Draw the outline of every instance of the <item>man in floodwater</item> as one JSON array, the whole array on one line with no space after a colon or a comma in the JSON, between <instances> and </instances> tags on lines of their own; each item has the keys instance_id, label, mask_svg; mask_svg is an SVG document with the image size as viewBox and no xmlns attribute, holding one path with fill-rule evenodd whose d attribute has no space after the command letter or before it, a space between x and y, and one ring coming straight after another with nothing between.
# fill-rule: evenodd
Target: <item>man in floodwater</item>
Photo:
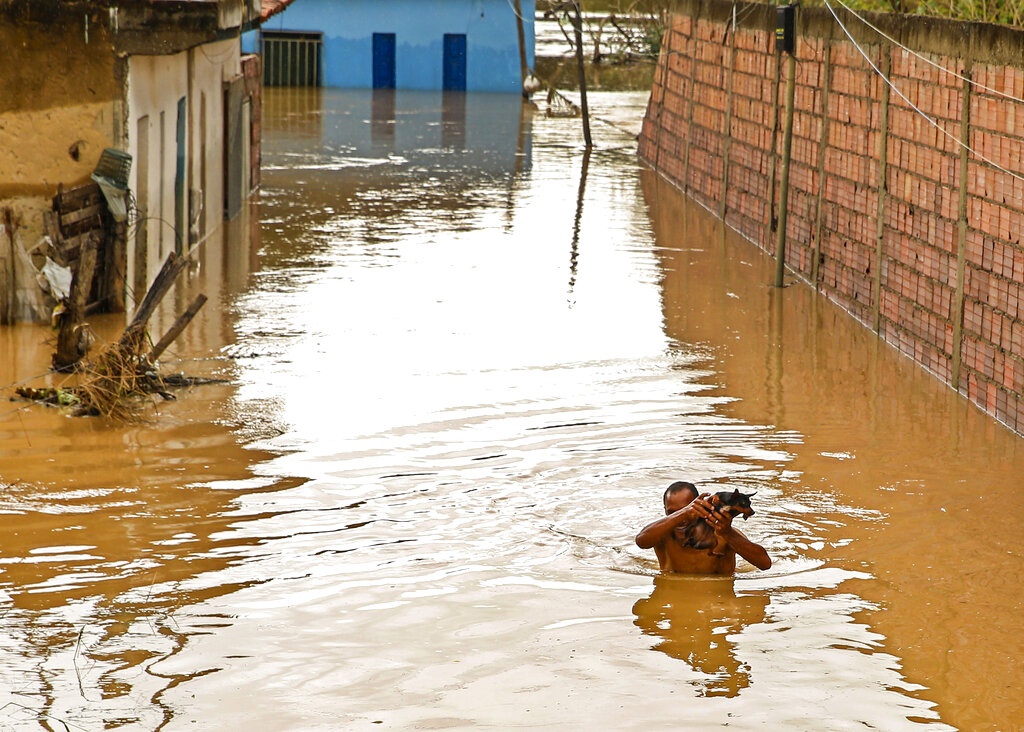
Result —
<instances>
[{"instance_id":1,"label":"man in floodwater","mask_svg":"<svg viewBox=\"0 0 1024 732\"><path fill-rule=\"evenodd\" d=\"M708 500L710 493L700 494L692 483L678 481L667 487L663 499L666 516L647 525L636 535L635 542L642 549L654 548L659 560L661 570L665 572L700 574L730 574L735 571L737 553L760 570L770 569L771 560L764 548L753 542L732 526L732 518L726 514L715 510ZM724 538L727 546L723 556L714 556L706 550L683 545L686 528L703 517L711 525L717 537Z\"/></svg>"}]
</instances>

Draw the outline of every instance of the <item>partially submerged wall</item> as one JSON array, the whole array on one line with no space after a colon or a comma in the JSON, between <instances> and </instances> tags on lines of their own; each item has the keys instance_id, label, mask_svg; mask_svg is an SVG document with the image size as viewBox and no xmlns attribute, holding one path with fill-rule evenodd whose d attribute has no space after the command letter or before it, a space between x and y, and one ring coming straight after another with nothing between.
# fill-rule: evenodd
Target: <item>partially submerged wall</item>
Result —
<instances>
[{"instance_id":1,"label":"partially submerged wall","mask_svg":"<svg viewBox=\"0 0 1024 732\"><path fill-rule=\"evenodd\" d=\"M109 52L109 38L102 23L88 27L89 15L82 11L73 23L42 15L37 19L19 19L17 23L0 19L0 48L4 49L5 62L0 69L0 159L0 322L49 318L34 273L21 252L34 249L44 235L43 213L50 209L59 184L74 185L87 182L104 148L114 146L120 94L116 85L115 60Z\"/></svg>"},{"instance_id":2,"label":"partially submerged wall","mask_svg":"<svg viewBox=\"0 0 1024 732\"><path fill-rule=\"evenodd\" d=\"M132 155L130 188L143 215L133 218L131 249L114 253L120 283L104 301L113 310L124 308L124 289L142 294L169 249L192 250L222 224L225 205L225 167L239 171L241 198L250 191L247 119L233 118L231 129L242 129L242 150L225 154L225 84L245 85L235 24L260 9L258 2L244 6L225 0L208 3L136 3L110 9L101 3L46 0L0 0L0 44L6 63L0 73L0 211L0 322L49 317L50 306L28 303L29 293L41 292L22 252L33 250L36 268L47 252L44 218L61 183L67 189L88 182L105 148L121 149ZM258 60L250 62L250 85L258 86ZM259 98L251 88L245 99Z\"/></svg>"},{"instance_id":3,"label":"partially submerged wall","mask_svg":"<svg viewBox=\"0 0 1024 732\"><path fill-rule=\"evenodd\" d=\"M1019 55L1024 33L1006 28L916 17L863 14L897 43L887 40L843 9L836 11L852 41L826 7L798 10L795 103L786 233L786 267L873 329L887 341L1019 433L1024 433L1024 196L1020 165L1024 144L1024 65ZM694 0L678 2L665 37L640 141L640 155L656 169L759 246L774 253L779 200L786 64L775 50L775 6Z\"/></svg>"},{"instance_id":4,"label":"partially submerged wall","mask_svg":"<svg viewBox=\"0 0 1024 732\"><path fill-rule=\"evenodd\" d=\"M515 4L510 0L397 0L385 3L368 0L351 0L341 3L330 0L305 0L293 4L263 25L264 30L323 31L323 86L369 88L373 86L374 65L382 60L374 55L373 34L386 33L395 34L394 70L396 87L402 89L441 90L444 76L444 38L447 33L465 34L465 79L467 91L521 92L522 84ZM524 33L523 48L527 66L534 64L534 1L522 0L520 10Z\"/></svg>"}]
</instances>

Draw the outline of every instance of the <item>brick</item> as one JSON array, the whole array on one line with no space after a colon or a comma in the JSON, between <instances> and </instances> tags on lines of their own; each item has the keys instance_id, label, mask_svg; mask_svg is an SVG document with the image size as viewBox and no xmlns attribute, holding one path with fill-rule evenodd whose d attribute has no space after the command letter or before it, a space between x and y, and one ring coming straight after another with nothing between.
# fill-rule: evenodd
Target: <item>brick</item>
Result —
<instances>
[{"instance_id":1,"label":"brick","mask_svg":"<svg viewBox=\"0 0 1024 732\"><path fill-rule=\"evenodd\" d=\"M937 130L895 94L890 97L880 303L882 337L941 378L949 379L956 290L959 202L959 121L963 81L898 49L890 51L893 78L908 97L940 124ZM801 61L796 93L789 221L792 266L806 273L812 262L819 189L822 194L820 289L827 297L861 319L870 313L876 237L880 81L851 43L832 41L831 94L824 100L823 38L800 37L796 53ZM664 90L656 82L638 145L640 157L658 156L667 175L678 179L684 173L680 159L688 139L690 146L689 184L695 198L712 206L724 195L730 224L764 246L772 245L766 221L773 207L766 197L772 186L767 177L781 143L781 124L773 134L769 124L777 109L774 45L771 32L742 29L736 35L735 71L732 76L728 187L722 184L727 83L725 25L703 19L695 23L673 17L671 47L686 50L669 57L669 80ZM968 163L963 362L960 385L977 404L1015 425L1024 420L1024 326L1019 319L1024 313L1024 181L973 156ZM1024 105L976 90L972 93L970 143L984 158L1015 171L1024 155ZM1024 74L1019 69L977 64L974 78L1020 96L1024 91ZM818 175L819 144L823 141L822 109L826 109L830 122L824 152L825 175ZM963 61L936 55L937 64L963 71ZM693 100L693 126L688 130L687 113Z\"/></svg>"}]
</instances>

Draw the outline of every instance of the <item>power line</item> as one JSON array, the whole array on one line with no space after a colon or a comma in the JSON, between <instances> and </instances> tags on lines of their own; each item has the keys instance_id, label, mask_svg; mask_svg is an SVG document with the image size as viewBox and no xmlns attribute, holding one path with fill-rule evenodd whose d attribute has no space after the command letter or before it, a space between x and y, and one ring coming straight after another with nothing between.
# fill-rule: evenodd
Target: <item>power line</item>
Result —
<instances>
[{"instance_id":1,"label":"power line","mask_svg":"<svg viewBox=\"0 0 1024 732\"><path fill-rule=\"evenodd\" d=\"M1009 170L1003 167L979 153L962 140L946 130L917 106L879 69L853 37L838 16L828 0L824 0L824 3L850 41L871 67L900 98L924 119L944 135L979 159L996 169L1009 175L1018 180L1024 181L1024 176Z\"/></svg>"},{"instance_id":2,"label":"power line","mask_svg":"<svg viewBox=\"0 0 1024 732\"><path fill-rule=\"evenodd\" d=\"M978 88L1015 102L1024 103L1024 99L1019 98L972 80L943 66L919 53L907 47L894 38L887 34L851 8L842 0L835 0L850 13L863 23L901 49L938 69L959 79L967 82Z\"/></svg>"}]
</instances>

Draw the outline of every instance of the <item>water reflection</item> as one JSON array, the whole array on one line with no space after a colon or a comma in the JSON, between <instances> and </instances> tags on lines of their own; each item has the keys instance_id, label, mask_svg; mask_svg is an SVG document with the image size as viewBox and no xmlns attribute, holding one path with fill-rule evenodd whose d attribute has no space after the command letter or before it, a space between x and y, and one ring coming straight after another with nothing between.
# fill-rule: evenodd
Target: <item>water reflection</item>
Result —
<instances>
[{"instance_id":1,"label":"water reflection","mask_svg":"<svg viewBox=\"0 0 1024 732\"><path fill-rule=\"evenodd\" d=\"M467 108L467 93L459 91L444 91L442 97L442 134L441 143L443 148L458 152L465 150L467 137L467 120L466 116ZM524 106L520 104L520 119L522 119Z\"/></svg>"},{"instance_id":2,"label":"water reflection","mask_svg":"<svg viewBox=\"0 0 1024 732\"><path fill-rule=\"evenodd\" d=\"M1002 532L963 530L981 517L980 493L1004 507L1006 517L1024 512L1019 476L1024 474L1024 442L991 420L984 419L957 394L911 364L865 328L800 284L780 290L771 286L773 262L653 175L640 175L663 270L665 332L680 342L714 344L721 381L739 398L723 411L744 421L769 418L777 429L798 431L788 464L781 468L777 485L784 488L765 541L771 556L827 562L830 566L869 572L875 581L854 581L844 588L868 609L865 615L885 650L899 658L906 678L927 688L910 690L912 698L936 700L943 720L964 729L993 729L1019 714L1019 704L991 686L984 690L961 682L985 668L1008 669L1024 649L1024 643L1012 629L1024 596L1009 580L1024 571L1024 563ZM1014 533L1019 522L1008 518Z\"/></svg>"},{"instance_id":3,"label":"water reflection","mask_svg":"<svg viewBox=\"0 0 1024 732\"><path fill-rule=\"evenodd\" d=\"M568 291L571 303L578 270L579 244L579 239L586 188L587 175L590 162L591 148L585 148L583 152L578 187L570 248L570 262Z\"/></svg>"},{"instance_id":4,"label":"water reflection","mask_svg":"<svg viewBox=\"0 0 1024 732\"><path fill-rule=\"evenodd\" d=\"M264 265L272 269L287 262L296 263L307 253L321 247L320 236L348 241L368 255L388 255L391 243L413 232L426 243L441 235L437 227L448 230L468 230L500 202L509 212L516 182L529 173L532 163L532 108L517 95L381 90L329 90L267 89L265 98L266 138L264 143L265 181L263 204L274 212L264 220L269 236L289 243L288 248L272 247L265 252Z\"/></svg>"},{"instance_id":5,"label":"water reflection","mask_svg":"<svg viewBox=\"0 0 1024 732\"><path fill-rule=\"evenodd\" d=\"M325 93L330 93L322 87L277 87L264 90L262 124L264 145L283 137L293 140L307 138L314 141L319 141L323 138L325 114L324 105ZM387 94L380 98L387 102Z\"/></svg>"},{"instance_id":6,"label":"water reflection","mask_svg":"<svg viewBox=\"0 0 1024 732\"><path fill-rule=\"evenodd\" d=\"M395 146L396 102L396 89L380 88L372 90L371 115L371 138L373 151L378 154L392 152Z\"/></svg>"},{"instance_id":7,"label":"water reflection","mask_svg":"<svg viewBox=\"0 0 1024 732\"><path fill-rule=\"evenodd\" d=\"M232 504L240 491L252 494L293 488L297 480L254 477L252 465L270 458L269 452L246 449L231 431L223 406L233 387L220 384L181 392L179 401L155 404L146 421L128 425L71 417L58 410L9 401L0 420L0 617L6 641L0 662L0 726L35 721L52 729L122 727L155 729L174 715L159 697L167 686L202 675L202 668L167 677L149 667L153 660L176 654L189 638L175 618L182 608L239 590L254 578L210 584L201 579L231 566L257 539L230 535ZM231 302L253 274L259 238L252 233L259 212L255 205L211 233L191 254L193 262L152 320L155 332L163 332L198 291L211 300L162 358L166 371L232 378L233 364L216 355L233 341ZM20 326L0 328L0 379L6 384L45 372L51 349L46 328ZM101 344L121 332L123 314L90 318ZM71 377L52 374L41 381L57 386Z\"/></svg>"},{"instance_id":8,"label":"water reflection","mask_svg":"<svg viewBox=\"0 0 1024 732\"><path fill-rule=\"evenodd\" d=\"M443 95L395 96L393 114L362 92L267 90L262 264L252 272L246 251L203 253L185 285L213 295L175 354L187 372L227 376L234 383L195 389L146 425L115 426L34 409L0 423L0 627L9 641L0 651L0 711L21 703L41 725L154 729L229 729L253 718L266 730L467 728L658 729L680 725L758 729L944 728L939 717L966 729L997 728L1020 717L1021 700L1004 692L1016 679L1021 560L1014 548L1022 458L1016 443L936 390L939 385L872 346L864 330L792 287L772 301L769 266L649 174L638 173L631 137L595 124L598 145L586 168L577 124L466 96L464 148L445 147ZM759 491L749 533L777 560L769 573L739 572L732 582L650 578L651 559L631 543L636 530L660 512L660 487L679 477ZM48 360L41 330L0 332L29 364ZM992 522L975 500L980 487L1005 510L999 532L963 532L965 522ZM373 119L395 121L386 151L374 142Z\"/></svg>"},{"instance_id":9,"label":"water reflection","mask_svg":"<svg viewBox=\"0 0 1024 732\"><path fill-rule=\"evenodd\" d=\"M660 640L652 648L683 661L701 676L692 682L699 696L734 697L750 684L750 666L737 656L733 635L748 627L764 621L768 598L762 594L736 593L734 578L711 578L662 575L655 578L651 597L639 600L633 606L634 622L644 633Z\"/></svg>"}]
</instances>

